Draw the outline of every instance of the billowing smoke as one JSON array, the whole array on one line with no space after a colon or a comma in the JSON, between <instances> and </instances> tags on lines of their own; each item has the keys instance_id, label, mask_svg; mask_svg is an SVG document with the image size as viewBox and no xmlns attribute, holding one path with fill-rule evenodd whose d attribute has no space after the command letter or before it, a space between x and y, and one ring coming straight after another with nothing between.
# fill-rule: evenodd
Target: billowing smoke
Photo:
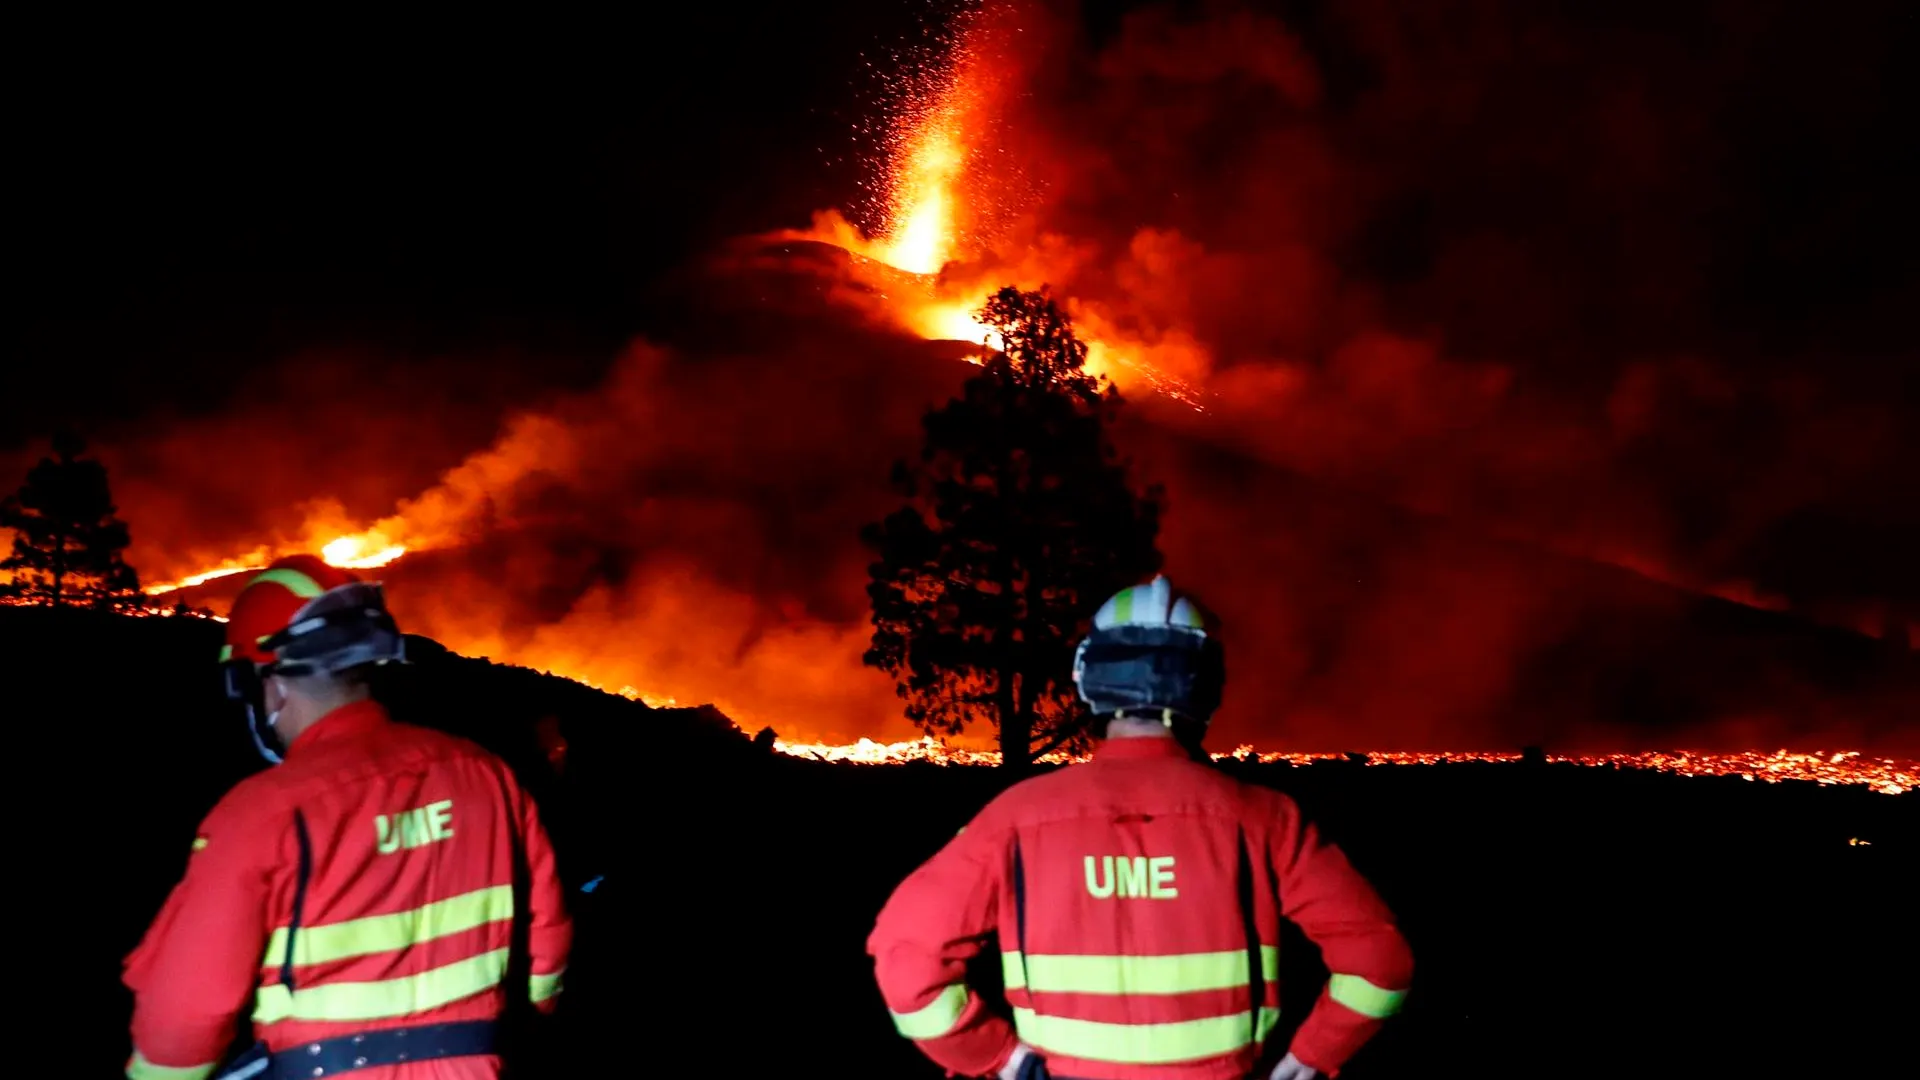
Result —
<instances>
[{"instance_id":1,"label":"billowing smoke","mask_svg":"<svg viewBox=\"0 0 1920 1080\"><path fill-rule=\"evenodd\" d=\"M1218 739L1303 748L1499 748L1543 740L1607 749L1686 744L1907 746L1893 721L1915 715L1907 637L1920 637L1920 507L1913 404L1886 362L1902 298L1835 253L1871 261L1912 212L1867 160L1880 144L1801 119L1874 108L1864 86L1785 81L1796 52L1833 46L1758 8L1716 28L1670 6L1574 26L1524 4L1436 5L1311 5L1291 22L1232 5L1139 8L1089 35L1074 18L1030 9L1014 19L1020 63L998 72L993 155L1018 162L1016 182L976 181L991 205L936 287L963 296L972 283L1051 284L1110 353L1205 388L1204 413L1151 393L1136 379L1122 443L1169 492L1168 567L1227 618L1233 683ZM885 327L902 299L822 249L793 245L723 254L683 283L684 326L628 348L595 386L536 396L523 385L483 388L443 366L413 386L283 374L225 422L165 426L110 453L147 577L176 576L266 546L377 527L414 550L387 574L402 619L454 647L688 703L713 701L743 723L821 739L907 735L889 685L858 662L867 635L858 526L888 509L888 464L916 448L919 416L971 371L940 345ZM1858 207L1795 202L1781 169L1814 184L1820 161L1848 163ZM1849 70L1870 70L1889 35L1854 25ZM1786 610L1881 640L1787 628L1754 608Z\"/></svg>"},{"instance_id":2,"label":"billowing smoke","mask_svg":"<svg viewBox=\"0 0 1920 1080\"><path fill-rule=\"evenodd\" d=\"M392 574L399 612L424 631L468 651L540 666L682 704L714 702L740 723L845 740L902 729L890 684L859 664L865 645L865 556L856 539L858 527L890 509L884 480L892 459L913 452L924 407L951 394L966 365L914 355L925 348L851 329L800 336L751 353L686 355L638 342L617 361L604 387L517 423L487 457L494 471L521 470L503 483L489 482L484 502L449 493L446 503L470 507L445 535L455 550L409 557Z\"/></svg>"}]
</instances>

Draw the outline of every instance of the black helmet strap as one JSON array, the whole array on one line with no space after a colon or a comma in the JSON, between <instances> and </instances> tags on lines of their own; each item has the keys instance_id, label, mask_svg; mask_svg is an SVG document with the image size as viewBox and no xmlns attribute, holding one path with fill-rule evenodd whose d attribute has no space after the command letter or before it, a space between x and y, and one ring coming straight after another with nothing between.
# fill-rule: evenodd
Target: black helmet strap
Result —
<instances>
[{"instance_id":1,"label":"black helmet strap","mask_svg":"<svg viewBox=\"0 0 1920 1080\"><path fill-rule=\"evenodd\" d=\"M270 721L270 716L265 707L265 690L264 681L254 663L245 659L236 659L221 664L225 691L228 698L242 705L247 721L249 733L258 753L271 764L278 764L282 759L279 751L280 741Z\"/></svg>"}]
</instances>

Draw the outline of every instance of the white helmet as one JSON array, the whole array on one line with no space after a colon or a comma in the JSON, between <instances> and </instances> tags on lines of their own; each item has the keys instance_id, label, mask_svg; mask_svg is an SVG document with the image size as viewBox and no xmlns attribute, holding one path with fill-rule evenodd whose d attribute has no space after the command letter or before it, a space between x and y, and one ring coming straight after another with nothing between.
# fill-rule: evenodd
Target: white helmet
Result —
<instances>
[{"instance_id":1,"label":"white helmet","mask_svg":"<svg viewBox=\"0 0 1920 1080\"><path fill-rule=\"evenodd\" d=\"M1224 668L1218 643L1209 633L1208 618L1198 604L1175 591L1164 575L1156 575L1150 583L1123 589L1107 600L1094 615L1092 630L1076 649L1073 672L1079 695L1100 716L1112 717L1130 714L1158 719L1170 727L1177 716L1204 725L1218 706L1224 682Z\"/></svg>"}]
</instances>

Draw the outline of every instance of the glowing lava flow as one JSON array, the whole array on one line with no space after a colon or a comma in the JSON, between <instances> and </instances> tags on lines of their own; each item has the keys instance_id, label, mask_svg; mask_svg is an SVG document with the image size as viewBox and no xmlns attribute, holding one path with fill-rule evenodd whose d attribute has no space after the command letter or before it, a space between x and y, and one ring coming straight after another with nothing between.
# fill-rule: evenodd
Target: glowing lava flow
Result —
<instances>
[{"instance_id":1,"label":"glowing lava flow","mask_svg":"<svg viewBox=\"0 0 1920 1080\"><path fill-rule=\"evenodd\" d=\"M889 144L889 161L872 200L883 222L870 237L835 210L818 213L811 229L777 233L776 238L816 241L840 248L854 257L855 270L889 302L891 314L908 329L930 339L986 343L993 332L973 317L993 288L978 285L955 297L936 277L960 254L965 230L963 192L972 130L983 107L973 80L972 57L963 32L960 44L932 75L901 95Z\"/></svg>"},{"instance_id":2,"label":"glowing lava flow","mask_svg":"<svg viewBox=\"0 0 1920 1080\"><path fill-rule=\"evenodd\" d=\"M143 586L143 592L150 596L160 596L229 576L261 570L277 558L318 549L327 564L347 569L368 569L388 565L406 553L407 547L392 543L378 529L362 533L343 535L316 545L289 545L282 549L257 548L247 555L227 560L216 567L177 580Z\"/></svg>"},{"instance_id":3,"label":"glowing lava flow","mask_svg":"<svg viewBox=\"0 0 1920 1080\"><path fill-rule=\"evenodd\" d=\"M679 702L674 698L644 693L630 685L623 686L617 690L611 691L600 684L580 679L573 679L594 689L616 694L629 700L638 701L652 708L679 708ZM547 672L565 678L572 678L556 672Z\"/></svg>"},{"instance_id":4,"label":"glowing lava flow","mask_svg":"<svg viewBox=\"0 0 1920 1080\"><path fill-rule=\"evenodd\" d=\"M1598 755L1547 755L1546 761L1588 766L1646 770L1691 776L1739 776L1749 781L1805 781L1827 786L1864 786L1883 794L1904 794L1920 786L1920 761L1863 757L1858 751L1798 753L1781 750L1770 753L1647 752ZM952 748L931 737L895 743L878 743L868 739L845 745L795 743L775 739L774 750L790 756L826 762L873 765L900 765L921 762L945 766L990 766L1000 764L999 753ZM1365 755L1366 765L1428 765L1452 763L1511 763L1523 760L1523 754L1451 752L1376 752ZM1351 761L1346 755L1254 751L1250 745L1243 745L1228 753L1212 753L1212 759L1303 766L1319 762ZM1065 764L1086 759L1055 751L1040 760L1053 764Z\"/></svg>"},{"instance_id":5,"label":"glowing lava flow","mask_svg":"<svg viewBox=\"0 0 1920 1080\"><path fill-rule=\"evenodd\" d=\"M322 558L331 565L353 569L366 569L387 565L406 553L406 546L387 543L384 536L376 533L339 537L321 547Z\"/></svg>"},{"instance_id":6,"label":"glowing lava flow","mask_svg":"<svg viewBox=\"0 0 1920 1080\"><path fill-rule=\"evenodd\" d=\"M954 191L966 158L960 147L959 112L953 104L944 102L915 135L902 170L900 203L904 213L875 256L879 261L914 274L936 275L948 260L954 246Z\"/></svg>"}]
</instances>

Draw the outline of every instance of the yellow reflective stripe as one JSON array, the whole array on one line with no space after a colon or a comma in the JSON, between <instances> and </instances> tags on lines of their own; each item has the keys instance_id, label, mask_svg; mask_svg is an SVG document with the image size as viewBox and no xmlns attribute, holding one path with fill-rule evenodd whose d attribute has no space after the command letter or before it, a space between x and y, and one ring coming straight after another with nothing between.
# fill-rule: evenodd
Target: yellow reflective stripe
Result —
<instances>
[{"instance_id":1,"label":"yellow reflective stripe","mask_svg":"<svg viewBox=\"0 0 1920 1080\"><path fill-rule=\"evenodd\" d=\"M253 1020L260 1025L287 1019L338 1022L393 1018L411 1015L472 996L498 986L505 973L510 949L502 948L413 975L380 981L328 983L289 991L283 984L264 987L258 990Z\"/></svg>"},{"instance_id":2,"label":"yellow reflective stripe","mask_svg":"<svg viewBox=\"0 0 1920 1080\"><path fill-rule=\"evenodd\" d=\"M1044 1053L1086 1060L1138 1065L1171 1064L1233 1054L1254 1045L1256 1035L1262 1042L1278 1021L1278 1009L1262 1007L1259 1011L1257 1032L1249 1031L1249 1016L1244 1012L1183 1022L1148 1024L1118 1024L1040 1015L1029 1008L1013 1008L1018 1037Z\"/></svg>"},{"instance_id":3,"label":"yellow reflective stripe","mask_svg":"<svg viewBox=\"0 0 1920 1080\"><path fill-rule=\"evenodd\" d=\"M1379 1019L1391 1016L1399 1011L1408 991L1383 989L1360 976L1347 974L1334 974L1329 978L1328 991L1331 999L1364 1016Z\"/></svg>"},{"instance_id":4,"label":"yellow reflective stripe","mask_svg":"<svg viewBox=\"0 0 1920 1080\"><path fill-rule=\"evenodd\" d=\"M263 571L249 582L249 586L270 582L279 584L303 599L310 599L321 595L324 590L313 578L303 572L289 568L276 568Z\"/></svg>"},{"instance_id":5,"label":"yellow reflective stripe","mask_svg":"<svg viewBox=\"0 0 1920 1080\"><path fill-rule=\"evenodd\" d=\"M535 1003L543 1002L559 994L563 988L564 968L551 974L535 974L530 977L530 1000Z\"/></svg>"},{"instance_id":6,"label":"yellow reflective stripe","mask_svg":"<svg viewBox=\"0 0 1920 1080\"><path fill-rule=\"evenodd\" d=\"M1167 995L1243 987L1249 984L1248 955L1244 949L1218 952L1143 956L1065 955L1023 955L1018 952L1002 953L1004 985L1009 989L1025 988L1040 993L1134 994ZM1268 980L1278 980L1279 956L1277 947L1261 946L1262 976Z\"/></svg>"},{"instance_id":7,"label":"yellow reflective stripe","mask_svg":"<svg viewBox=\"0 0 1920 1080\"><path fill-rule=\"evenodd\" d=\"M158 1065L148 1060L136 1049L127 1064L125 1074L128 1080L204 1080L212 1075L218 1066L218 1062L183 1067Z\"/></svg>"},{"instance_id":8,"label":"yellow reflective stripe","mask_svg":"<svg viewBox=\"0 0 1920 1080\"><path fill-rule=\"evenodd\" d=\"M930 1004L920 1009L906 1013L890 1011L897 1030L906 1038L917 1040L932 1039L948 1034L959 1022L969 1002L969 991L964 983L955 983L944 987Z\"/></svg>"},{"instance_id":9,"label":"yellow reflective stripe","mask_svg":"<svg viewBox=\"0 0 1920 1080\"><path fill-rule=\"evenodd\" d=\"M293 963L307 965L402 949L513 917L514 903L512 885L499 885L436 901L411 910L300 928L295 938ZM285 955L287 927L274 929L263 957L262 967L278 967Z\"/></svg>"}]
</instances>

